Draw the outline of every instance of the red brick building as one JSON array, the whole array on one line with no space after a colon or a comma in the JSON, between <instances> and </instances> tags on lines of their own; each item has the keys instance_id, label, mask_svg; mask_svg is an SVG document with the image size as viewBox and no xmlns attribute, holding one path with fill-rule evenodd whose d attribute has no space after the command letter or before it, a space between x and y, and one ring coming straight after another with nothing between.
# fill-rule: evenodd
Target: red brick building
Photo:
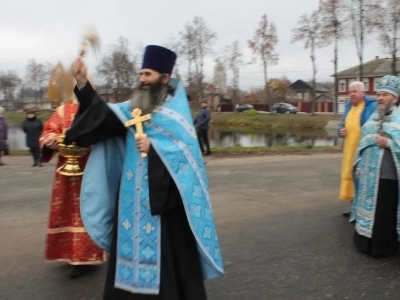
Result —
<instances>
[{"instance_id":1,"label":"red brick building","mask_svg":"<svg viewBox=\"0 0 400 300\"><path fill-rule=\"evenodd\" d=\"M363 64L363 72L364 74L362 79L359 78L359 67L358 65L348 69L342 71L338 73L338 112L342 113L344 109L344 105L349 99L348 92L349 94L349 84L355 81L360 81L364 82L365 86L365 90L366 94L371 96L375 96L376 92L376 85L378 80L384 76L391 74L391 68L392 58L382 58L376 57L375 59L370 61ZM397 63L398 72L400 72L400 58L398 58Z\"/></svg>"}]
</instances>

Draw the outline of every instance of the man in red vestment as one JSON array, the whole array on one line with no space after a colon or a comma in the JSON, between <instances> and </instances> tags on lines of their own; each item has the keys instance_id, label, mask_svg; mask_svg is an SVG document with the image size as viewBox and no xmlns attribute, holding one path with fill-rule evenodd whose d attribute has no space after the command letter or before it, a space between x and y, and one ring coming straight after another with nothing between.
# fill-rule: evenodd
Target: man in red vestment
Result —
<instances>
[{"instance_id":1,"label":"man in red vestment","mask_svg":"<svg viewBox=\"0 0 400 300\"><path fill-rule=\"evenodd\" d=\"M97 247L86 232L81 219L80 210L80 202L81 176L64 176L55 172L50 209L50 214L47 234L46 251L45 257L49 261L65 261L71 266L69 275L72 279L80 276L85 273L88 265L96 265L104 263L106 258L105 252ZM42 162L48 163L57 152L57 135L63 133L64 129L71 127L75 115L78 110L78 101L74 99L59 107L45 124L40 141L42 156ZM88 158L88 154L80 159L79 164L83 171ZM66 161L64 157L59 156L56 168L62 166Z\"/></svg>"}]
</instances>

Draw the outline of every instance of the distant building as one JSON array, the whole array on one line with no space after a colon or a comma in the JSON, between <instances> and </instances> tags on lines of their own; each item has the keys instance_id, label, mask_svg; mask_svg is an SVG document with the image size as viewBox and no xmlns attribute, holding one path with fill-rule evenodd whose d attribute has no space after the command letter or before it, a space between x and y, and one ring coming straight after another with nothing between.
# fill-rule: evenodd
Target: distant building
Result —
<instances>
[{"instance_id":1,"label":"distant building","mask_svg":"<svg viewBox=\"0 0 400 300\"><path fill-rule=\"evenodd\" d=\"M392 58L379 58L377 55L376 58L363 64L363 72L364 74L362 79L360 79L359 74L359 65L350 68L337 73L338 79L338 111L339 113L344 111L344 105L349 99L348 92L349 94L349 84L355 81L360 81L364 82L365 86L365 91L367 95L374 96L376 95L376 86L379 79L386 75L391 74L391 70ZM400 74L400 56L397 60L397 70Z\"/></svg>"},{"instance_id":2,"label":"distant building","mask_svg":"<svg viewBox=\"0 0 400 300\"><path fill-rule=\"evenodd\" d=\"M312 96L312 84L306 82L302 80L298 80L294 82L289 86L289 91L287 99L288 99L288 102L310 102L313 100L311 94ZM330 97L330 90L321 85L316 82L315 89L315 96L319 101L326 102L332 102L332 97ZM319 97L323 95L326 97Z\"/></svg>"},{"instance_id":3,"label":"distant building","mask_svg":"<svg viewBox=\"0 0 400 300\"><path fill-rule=\"evenodd\" d=\"M289 85L289 91L287 99L287 102L291 103L298 108L299 111L305 111L304 105L312 103L312 84L306 82L302 80L298 80ZM315 92L316 112L333 112L333 98L330 90L317 82L315 85ZM309 107L306 111L310 111Z\"/></svg>"}]
</instances>

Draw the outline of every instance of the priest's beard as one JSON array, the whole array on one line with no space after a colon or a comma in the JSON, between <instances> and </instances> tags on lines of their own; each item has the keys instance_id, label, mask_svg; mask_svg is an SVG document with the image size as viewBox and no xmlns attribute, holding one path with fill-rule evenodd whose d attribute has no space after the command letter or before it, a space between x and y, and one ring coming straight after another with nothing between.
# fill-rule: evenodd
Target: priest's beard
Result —
<instances>
[{"instance_id":1,"label":"priest's beard","mask_svg":"<svg viewBox=\"0 0 400 300\"><path fill-rule=\"evenodd\" d=\"M390 102L386 104L382 104L384 103L378 105L378 115L380 119L383 119L388 113L392 108L394 103Z\"/></svg>"},{"instance_id":2,"label":"priest's beard","mask_svg":"<svg viewBox=\"0 0 400 300\"><path fill-rule=\"evenodd\" d=\"M142 114L152 113L156 107L160 106L167 96L168 92L168 84L162 83L162 77L156 82L148 85L149 89L143 89L143 85L139 83L139 86L135 88L132 94L131 102L132 108L138 107L142 109Z\"/></svg>"}]
</instances>

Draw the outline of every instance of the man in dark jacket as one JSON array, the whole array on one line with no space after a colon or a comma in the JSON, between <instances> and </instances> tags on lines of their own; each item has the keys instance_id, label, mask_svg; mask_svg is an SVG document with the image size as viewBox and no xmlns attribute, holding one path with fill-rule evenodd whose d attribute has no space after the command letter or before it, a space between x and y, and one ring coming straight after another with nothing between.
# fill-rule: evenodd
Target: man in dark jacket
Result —
<instances>
[{"instance_id":1,"label":"man in dark jacket","mask_svg":"<svg viewBox=\"0 0 400 300\"><path fill-rule=\"evenodd\" d=\"M38 166L41 167L42 165L40 159L40 154L39 139L41 135L43 128L43 124L41 120L37 118L33 110L28 110L26 114L26 119L23 123L23 129L26 134L26 144L28 148L29 148L33 158L33 163L32 167Z\"/></svg>"},{"instance_id":2,"label":"man in dark jacket","mask_svg":"<svg viewBox=\"0 0 400 300\"><path fill-rule=\"evenodd\" d=\"M0 106L0 166L3 166L4 164L1 159L1 157L3 150L5 153L8 148L7 142L8 130L7 123L5 119L3 113L4 115L5 110L4 108Z\"/></svg>"},{"instance_id":3,"label":"man in dark jacket","mask_svg":"<svg viewBox=\"0 0 400 300\"><path fill-rule=\"evenodd\" d=\"M209 123L211 118L211 113L206 100L202 100L204 101L201 101L201 108L194 122L196 128L200 146L201 150L204 155L210 155L211 153L209 141L208 136ZM205 143L207 150L205 153L203 142Z\"/></svg>"}]
</instances>

